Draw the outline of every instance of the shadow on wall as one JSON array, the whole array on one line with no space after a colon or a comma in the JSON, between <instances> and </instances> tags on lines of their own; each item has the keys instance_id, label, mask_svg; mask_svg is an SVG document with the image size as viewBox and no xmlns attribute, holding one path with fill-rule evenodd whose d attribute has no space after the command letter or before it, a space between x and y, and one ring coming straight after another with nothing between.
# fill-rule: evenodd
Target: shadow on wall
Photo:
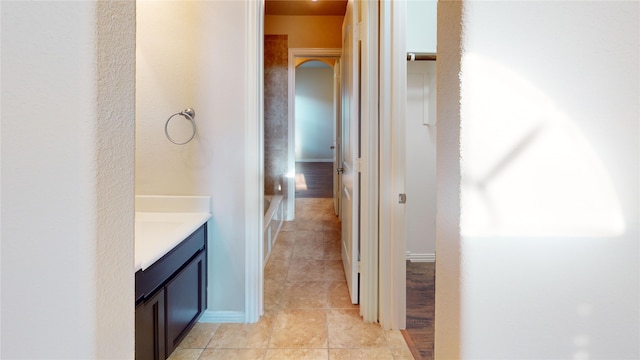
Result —
<instances>
[{"instance_id":1,"label":"shadow on wall","mask_svg":"<svg viewBox=\"0 0 640 360\"><path fill-rule=\"evenodd\" d=\"M464 60L463 71L468 70L469 85L464 88L462 106L464 123L462 127L462 206L461 229L463 236L568 236L596 237L621 235L626 230L621 205L610 177L597 154L575 123L546 95L516 73L482 56L471 54ZM503 134L497 142L496 132ZM464 92L475 95L466 97Z\"/></svg>"}]
</instances>

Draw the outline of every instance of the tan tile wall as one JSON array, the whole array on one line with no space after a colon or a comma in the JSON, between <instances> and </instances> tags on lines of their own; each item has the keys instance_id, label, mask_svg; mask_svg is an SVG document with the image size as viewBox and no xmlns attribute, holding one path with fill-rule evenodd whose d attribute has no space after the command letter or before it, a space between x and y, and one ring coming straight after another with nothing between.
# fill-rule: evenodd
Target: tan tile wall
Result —
<instances>
[{"instance_id":1,"label":"tan tile wall","mask_svg":"<svg viewBox=\"0 0 640 360\"><path fill-rule=\"evenodd\" d=\"M264 141L265 151L264 155L265 169L265 194L271 195L276 194L287 195L287 185L283 178L287 171L288 143L288 35L265 35L264 52ZM278 183L282 188L278 191Z\"/></svg>"}]
</instances>

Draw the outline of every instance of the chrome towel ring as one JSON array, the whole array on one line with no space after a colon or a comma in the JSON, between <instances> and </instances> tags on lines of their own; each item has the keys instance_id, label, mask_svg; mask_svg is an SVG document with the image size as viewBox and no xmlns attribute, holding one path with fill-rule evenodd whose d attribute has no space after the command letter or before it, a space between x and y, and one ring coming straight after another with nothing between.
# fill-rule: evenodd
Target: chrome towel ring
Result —
<instances>
[{"instance_id":1,"label":"chrome towel ring","mask_svg":"<svg viewBox=\"0 0 640 360\"><path fill-rule=\"evenodd\" d=\"M177 145L183 145L189 143L195 136L197 132L197 127L195 121L195 112L192 108L188 108L180 112L174 114L169 117L165 123L164 129L167 139L173 143ZM183 142L179 142L175 140L169 135L168 128L169 123L173 117L177 116L175 115L180 115L184 117L191 122L192 126L193 132L190 138Z\"/></svg>"}]
</instances>

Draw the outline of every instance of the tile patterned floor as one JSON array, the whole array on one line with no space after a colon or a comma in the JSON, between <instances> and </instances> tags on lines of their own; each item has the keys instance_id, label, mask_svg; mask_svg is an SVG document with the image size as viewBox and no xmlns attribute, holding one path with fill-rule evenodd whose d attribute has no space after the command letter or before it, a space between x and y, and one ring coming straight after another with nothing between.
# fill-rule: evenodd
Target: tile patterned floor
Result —
<instances>
[{"instance_id":1,"label":"tile patterned floor","mask_svg":"<svg viewBox=\"0 0 640 360\"><path fill-rule=\"evenodd\" d=\"M261 360L327 360L413 360L412 354L399 330L383 330L378 324L366 323L360 318L358 306L350 303L348 291L340 257L340 223L334 215L332 199L307 199L296 199L296 220L284 224L265 269L265 313L257 324L225 324L197 323L171 356L169 360L212 360L216 359Z\"/></svg>"}]
</instances>

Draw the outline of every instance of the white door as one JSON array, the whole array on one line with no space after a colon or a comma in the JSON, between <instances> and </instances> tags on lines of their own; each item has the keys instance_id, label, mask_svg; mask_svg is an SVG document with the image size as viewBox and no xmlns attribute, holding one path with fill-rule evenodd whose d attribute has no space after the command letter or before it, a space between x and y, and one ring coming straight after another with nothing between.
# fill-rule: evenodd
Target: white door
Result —
<instances>
[{"instance_id":1,"label":"white door","mask_svg":"<svg viewBox=\"0 0 640 360\"><path fill-rule=\"evenodd\" d=\"M332 146L333 152L333 187L334 207L335 215L340 216L341 182L341 178L338 170L341 166L342 157L341 152L341 140L342 142L341 129L342 124L341 120L342 116L341 101L341 74L340 70L341 62L338 58L334 66L334 142Z\"/></svg>"},{"instance_id":2,"label":"white door","mask_svg":"<svg viewBox=\"0 0 640 360\"><path fill-rule=\"evenodd\" d=\"M342 258L347 282L353 304L358 303L359 287L358 265L359 257L359 173L357 167L360 149L359 92L359 45L356 37L357 13L356 5L353 0L349 0L343 24L342 93L342 158L340 170L342 174L341 205L342 227Z\"/></svg>"}]
</instances>

